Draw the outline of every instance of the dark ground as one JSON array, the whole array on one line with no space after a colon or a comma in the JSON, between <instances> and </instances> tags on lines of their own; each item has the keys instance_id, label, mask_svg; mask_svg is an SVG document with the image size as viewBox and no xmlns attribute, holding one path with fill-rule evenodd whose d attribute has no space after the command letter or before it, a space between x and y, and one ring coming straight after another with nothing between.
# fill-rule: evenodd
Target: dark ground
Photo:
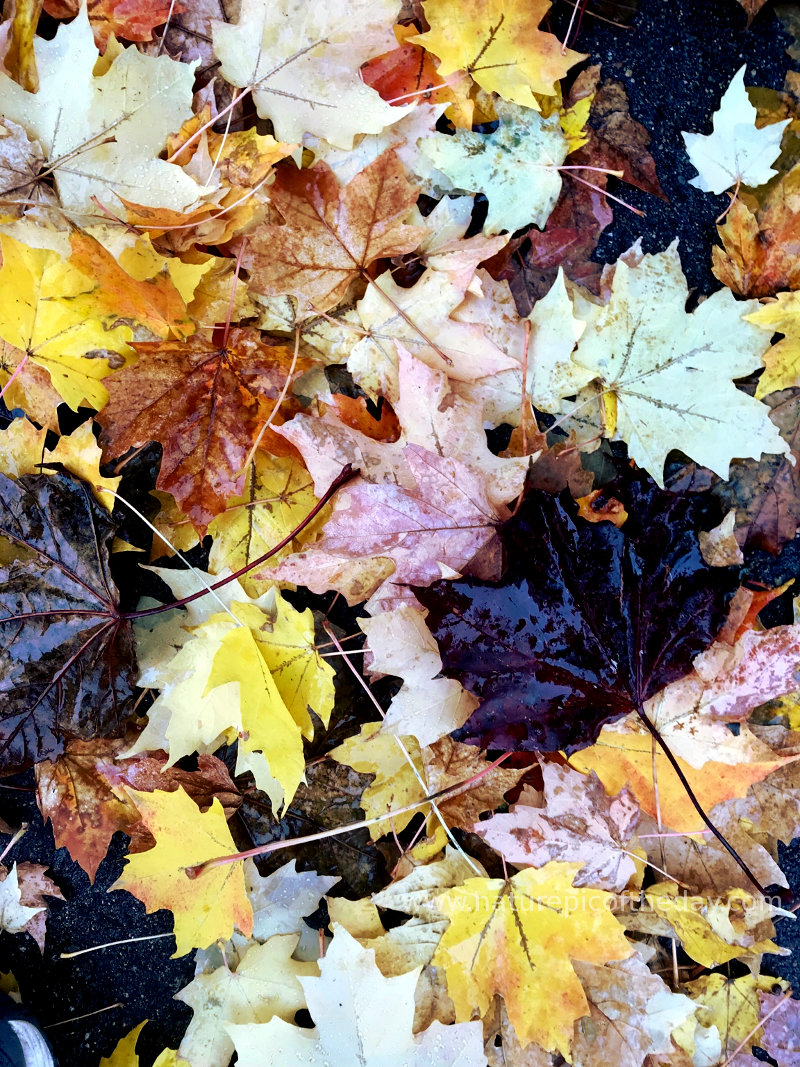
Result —
<instances>
[{"instance_id":1,"label":"dark ground","mask_svg":"<svg viewBox=\"0 0 800 1067\"><path fill-rule=\"evenodd\" d=\"M645 251L659 251L678 235L682 262L690 286L705 294L719 287L710 270L715 220L729 200L699 192L687 183L694 173L684 151L681 130L710 132L710 117L734 73L747 62L746 84L780 89L791 61L784 51L788 40L769 3L747 30L744 13L735 0L641 0L633 29L617 29L586 15L575 47L603 65L603 74L625 82L633 115L652 133L652 151L669 204L625 186L623 197L647 213L644 219L616 206L614 222L601 239L597 258L611 262L641 235ZM7 780L2 787L2 815L15 826L23 818L32 825L9 859L46 863L67 900L51 903L44 959L28 935L0 935L0 971L14 971L27 1006L40 1016L64 1067L95 1067L125 1033L145 1017L151 1020L140 1043L143 1067L165 1046L176 1047L191 1012L171 997L194 976L192 957L170 960L171 939L136 942L69 960L59 960L60 953L105 942L164 932L172 927L169 912L146 915L142 904L127 893L106 893L123 868L124 840L118 833L93 885L63 850L54 851L51 831L43 827L30 789L33 775ZM750 570L780 581L800 573L800 543L789 544L777 561L754 559ZM800 991L800 955L786 958L766 956L764 969L787 978ZM795 892L800 894L800 841L783 854L783 866ZM800 948L800 932L787 920L778 923L779 941L788 948ZM550 27L563 36L571 9L566 0L557 0ZM87 1018L80 1017L118 1003L123 1005Z\"/></svg>"}]
</instances>

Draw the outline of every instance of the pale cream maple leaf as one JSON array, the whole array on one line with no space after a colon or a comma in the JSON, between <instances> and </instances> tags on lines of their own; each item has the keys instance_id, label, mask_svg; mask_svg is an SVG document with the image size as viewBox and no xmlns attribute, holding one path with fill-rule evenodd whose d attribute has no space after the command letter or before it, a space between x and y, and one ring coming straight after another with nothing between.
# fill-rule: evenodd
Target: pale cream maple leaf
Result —
<instances>
[{"instance_id":1,"label":"pale cream maple leaf","mask_svg":"<svg viewBox=\"0 0 800 1067\"><path fill-rule=\"evenodd\" d=\"M292 143L301 142L304 133L312 133L343 149L351 149L355 136L361 133L375 134L401 119L410 108L389 105L360 79L359 69L366 60L397 45L391 29L397 12L392 0L349 0L345 3L308 5L301 0L243 0L238 23L213 22L213 48L221 63L221 75L238 87L250 86L259 115L272 121L277 139Z\"/></svg>"},{"instance_id":2,"label":"pale cream maple leaf","mask_svg":"<svg viewBox=\"0 0 800 1067\"><path fill-rule=\"evenodd\" d=\"M689 182L700 190L719 194L736 184L757 187L769 181L777 172L772 166L780 153L783 133L791 118L756 128L757 110L750 101L744 85L745 65L734 76L713 116L713 132L709 135L682 133L689 158L699 174Z\"/></svg>"},{"instance_id":3,"label":"pale cream maple leaf","mask_svg":"<svg viewBox=\"0 0 800 1067\"><path fill-rule=\"evenodd\" d=\"M300 1029L275 1018L267 1024L227 1025L242 1067L278 1067L293 1061L320 1067L333 1063L347 1063L351 1067L484 1067L482 1030L479 1022L465 1023L446 1027L436 1022L420 1034L413 1035L414 992L420 969L391 978L383 978L375 963L374 952L363 948L343 927L335 927L333 942L320 965L320 978L301 978L311 1016L316 1024L315 1030Z\"/></svg>"},{"instance_id":4,"label":"pale cream maple leaf","mask_svg":"<svg viewBox=\"0 0 800 1067\"><path fill-rule=\"evenodd\" d=\"M497 130L488 134L458 129L453 136L437 133L419 143L420 149L434 167L446 177L445 183L432 176L438 192L484 193L490 203L482 231L488 235L519 229L532 223L543 229L553 209L561 189L560 167L570 149L556 112L546 119L534 110L513 104L505 104L497 108L500 124Z\"/></svg>"},{"instance_id":5,"label":"pale cream maple leaf","mask_svg":"<svg viewBox=\"0 0 800 1067\"><path fill-rule=\"evenodd\" d=\"M72 211L94 211L93 195L107 201L113 193L137 203L179 210L197 201L205 192L180 167L158 158L169 135L191 116L194 65L177 62L165 55L157 57L145 56L134 47L124 48L103 75L93 73L98 53L84 3L71 23L60 24L52 41L36 36L34 47L39 75L39 90L35 94L26 92L5 73L0 72L0 113L23 126L42 145L53 173L62 206Z\"/></svg>"},{"instance_id":6,"label":"pale cream maple leaf","mask_svg":"<svg viewBox=\"0 0 800 1067\"><path fill-rule=\"evenodd\" d=\"M714 293L691 314L685 312L688 290L675 243L659 254L640 256L636 247L615 263L607 304L581 302L579 318L587 324L568 366L560 352L554 353L564 373L561 381L545 364L543 368L548 387L542 400L546 405L557 391L565 398L583 386L565 410L574 414L589 409L599 413L603 435L626 441L632 458L662 486L665 459L671 449L679 449L726 479L732 458L759 457L764 453L788 455L791 450L769 418L768 408L734 386L733 381L757 370L770 341L768 331L755 332L744 317L758 305L755 301L738 302L727 288Z\"/></svg>"},{"instance_id":7,"label":"pale cream maple leaf","mask_svg":"<svg viewBox=\"0 0 800 1067\"><path fill-rule=\"evenodd\" d=\"M18 933L23 931L31 920L45 909L40 906L34 908L21 904L21 888L19 882L17 865L14 864L0 883L0 930L12 933Z\"/></svg>"}]
</instances>

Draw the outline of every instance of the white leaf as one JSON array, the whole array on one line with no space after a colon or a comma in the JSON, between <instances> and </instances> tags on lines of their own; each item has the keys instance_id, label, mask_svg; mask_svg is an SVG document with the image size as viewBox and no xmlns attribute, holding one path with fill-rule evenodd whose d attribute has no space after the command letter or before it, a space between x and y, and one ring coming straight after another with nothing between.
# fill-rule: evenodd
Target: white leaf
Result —
<instances>
[{"instance_id":1,"label":"white leaf","mask_svg":"<svg viewBox=\"0 0 800 1067\"><path fill-rule=\"evenodd\" d=\"M772 167L779 154L783 131L792 119L783 120L759 129L754 125L757 115L756 108L751 104L744 85L745 65L736 74L722 98L720 107L713 117L713 132L709 135L683 132L688 155L699 174L689 183L703 191L719 194L737 184L755 187L762 185L777 173Z\"/></svg>"}]
</instances>

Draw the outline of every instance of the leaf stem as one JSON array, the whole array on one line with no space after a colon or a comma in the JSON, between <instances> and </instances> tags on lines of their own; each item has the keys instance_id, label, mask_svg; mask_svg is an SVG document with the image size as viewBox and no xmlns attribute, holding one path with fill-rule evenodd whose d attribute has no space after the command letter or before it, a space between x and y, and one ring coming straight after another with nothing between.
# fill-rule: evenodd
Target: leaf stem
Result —
<instances>
[{"instance_id":1,"label":"leaf stem","mask_svg":"<svg viewBox=\"0 0 800 1067\"><path fill-rule=\"evenodd\" d=\"M762 896L766 896L766 891L752 872L747 864L719 830L715 827L695 796L694 792L674 755L656 727L645 713L642 705L637 705L636 709L637 715L660 747L685 790L688 798L699 815L708 828L736 862L739 867Z\"/></svg>"},{"instance_id":2,"label":"leaf stem","mask_svg":"<svg viewBox=\"0 0 800 1067\"><path fill-rule=\"evenodd\" d=\"M158 614L184 606L228 584L263 563L282 549L310 524L341 486L347 483L359 474L359 470L348 464L334 480L315 506L287 536L261 556L242 567L237 571L204 589L181 599L152 608L122 614L121 618L133 620Z\"/></svg>"}]
</instances>

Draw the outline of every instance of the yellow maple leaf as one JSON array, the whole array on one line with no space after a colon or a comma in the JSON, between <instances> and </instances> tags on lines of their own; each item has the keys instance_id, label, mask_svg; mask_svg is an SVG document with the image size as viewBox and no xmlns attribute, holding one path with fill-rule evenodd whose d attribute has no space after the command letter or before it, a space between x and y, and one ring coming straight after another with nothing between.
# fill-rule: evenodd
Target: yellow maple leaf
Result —
<instances>
[{"instance_id":1,"label":"yellow maple leaf","mask_svg":"<svg viewBox=\"0 0 800 1067\"><path fill-rule=\"evenodd\" d=\"M775 333L785 335L763 355L765 370L758 382L755 395L759 400L775 391L800 385L800 292L780 292L775 298L767 301L755 311L743 317L748 321L770 329Z\"/></svg>"},{"instance_id":2,"label":"yellow maple leaf","mask_svg":"<svg viewBox=\"0 0 800 1067\"><path fill-rule=\"evenodd\" d=\"M718 973L713 973L686 984L690 995L698 1004L697 1021L705 1027L716 1026L722 1040L723 1051L728 1054L738 1051L749 1052L763 1034L758 1024L760 1012L759 991L767 993L773 992L776 985L785 990L789 984L766 974L756 976L749 974L733 979Z\"/></svg>"},{"instance_id":3,"label":"yellow maple leaf","mask_svg":"<svg viewBox=\"0 0 800 1067\"><path fill-rule=\"evenodd\" d=\"M185 869L236 851L222 806L216 797L207 812L202 812L181 787L172 792L157 790L151 793L127 790L140 812L143 824L156 839L156 845L148 851L127 856L125 869L109 890L126 889L144 903L149 913L165 907L173 912L176 949L173 958L184 955L194 948L206 948L218 939L230 939L235 926L248 938L252 933L253 911L246 892L243 867L240 862L213 868L194 879L188 877Z\"/></svg>"},{"instance_id":4,"label":"yellow maple leaf","mask_svg":"<svg viewBox=\"0 0 800 1067\"><path fill-rule=\"evenodd\" d=\"M87 316L87 307L78 299L94 289L95 283L73 265L51 250L30 247L5 235L0 236L3 263L0 272L0 285L5 296L0 303L0 338L26 354L27 358L47 371L54 387L74 411L84 402L99 410L107 402L108 394L101 381L112 369L123 365L133 354L128 344L133 334L129 325L106 326L99 317Z\"/></svg>"},{"instance_id":5,"label":"yellow maple leaf","mask_svg":"<svg viewBox=\"0 0 800 1067\"><path fill-rule=\"evenodd\" d=\"M240 746L245 754L260 752L268 765L269 779L262 779L257 772L258 762L247 761L247 767L255 772L259 786L269 793L274 805L289 803L303 777L305 764L301 737L313 737L313 725L309 712L311 708L327 726L334 703L333 668L316 652L312 611L297 612L273 589L262 599L266 603L232 603L231 610L241 625L236 625L229 615L217 614L199 629L210 632L219 643L214 655L204 694L229 683L238 683L240 703Z\"/></svg>"},{"instance_id":6,"label":"yellow maple leaf","mask_svg":"<svg viewBox=\"0 0 800 1067\"><path fill-rule=\"evenodd\" d=\"M144 1020L119 1041L110 1057L105 1057L101 1059L99 1067L139 1067L139 1058L136 1052L136 1045L140 1034L143 1028L149 1020ZM177 1050L165 1049L154 1062L153 1067L177 1067Z\"/></svg>"},{"instance_id":7,"label":"yellow maple leaf","mask_svg":"<svg viewBox=\"0 0 800 1067\"><path fill-rule=\"evenodd\" d=\"M410 39L422 45L441 60L438 72L441 77L463 69L485 90L497 93L505 99L536 110L542 109L534 94L555 95L556 84L573 65L587 57L570 49L562 49L562 44L554 35L539 30L539 24L551 5L549 0L428 0L422 5L431 30Z\"/></svg>"},{"instance_id":8,"label":"yellow maple leaf","mask_svg":"<svg viewBox=\"0 0 800 1067\"><path fill-rule=\"evenodd\" d=\"M549 1051L556 1050L569 1060L574 1020L589 1014L589 1004L571 963L573 959L600 964L629 957L633 953L621 926L608 907L612 897L601 890L574 888L571 883L581 864L552 862L539 869L525 869L509 880L472 878L436 898L436 905L451 919L431 962L446 971L448 991L454 1002L457 1020L469 1020L475 1010L484 1016L496 992L503 996L510 1019L522 1045L535 1041Z\"/></svg>"},{"instance_id":9,"label":"yellow maple leaf","mask_svg":"<svg viewBox=\"0 0 800 1067\"><path fill-rule=\"evenodd\" d=\"M714 899L688 895L674 882L655 884L645 891L645 897L656 916L668 922L680 939L685 952L704 967L715 967L738 957L752 957L765 952L784 954L770 939L776 933L770 920L773 910L767 900L741 889L730 889L723 895Z\"/></svg>"},{"instance_id":10,"label":"yellow maple leaf","mask_svg":"<svg viewBox=\"0 0 800 1067\"><path fill-rule=\"evenodd\" d=\"M214 538L209 559L210 572L216 574L227 568L236 572L271 549L288 535L312 509L317 502L309 472L292 457L274 457L258 450L250 464L243 494L227 501L226 509L211 522L208 531ZM273 557L273 563L277 563L303 544L313 540L321 531L328 514L324 511L298 538ZM270 586L269 582L254 577L249 573L241 577L242 587L251 595L260 595Z\"/></svg>"},{"instance_id":11,"label":"yellow maple leaf","mask_svg":"<svg viewBox=\"0 0 800 1067\"><path fill-rule=\"evenodd\" d=\"M604 727L595 744L568 757L571 765L584 773L595 770L609 796L615 794L628 785L644 812L654 817L659 809L663 825L682 833L690 833L706 830L706 825L691 802L685 788L661 750L657 748L655 755L658 799L653 778L653 742L649 734L619 732ZM787 762L786 757L752 762L730 763L709 760L698 769L679 757L675 757L700 803L707 812L721 801L746 796L749 786L762 780Z\"/></svg>"}]
</instances>

